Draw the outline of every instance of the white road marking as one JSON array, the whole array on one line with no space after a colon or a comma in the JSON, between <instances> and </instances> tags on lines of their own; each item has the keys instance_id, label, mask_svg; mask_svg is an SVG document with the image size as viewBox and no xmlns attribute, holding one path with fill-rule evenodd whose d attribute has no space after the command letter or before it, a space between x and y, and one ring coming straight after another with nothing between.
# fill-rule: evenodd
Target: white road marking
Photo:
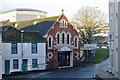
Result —
<instances>
[{"instance_id":1,"label":"white road marking","mask_svg":"<svg viewBox=\"0 0 120 80\"><path fill-rule=\"evenodd\" d=\"M40 73L36 75L31 76L27 79L25 80L33 80L31 79L36 78L42 75L48 74L52 72L43 72L45 73Z\"/></svg>"}]
</instances>

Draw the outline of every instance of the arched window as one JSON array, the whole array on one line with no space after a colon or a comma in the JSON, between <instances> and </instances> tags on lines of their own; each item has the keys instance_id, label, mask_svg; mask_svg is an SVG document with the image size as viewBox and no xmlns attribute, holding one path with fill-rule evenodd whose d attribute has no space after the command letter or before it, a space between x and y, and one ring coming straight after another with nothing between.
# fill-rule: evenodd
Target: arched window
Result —
<instances>
[{"instance_id":1,"label":"arched window","mask_svg":"<svg viewBox=\"0 0 120 80\"><path fill-rule=\"evenodd\" d=\"M59 38L60 40L60 35L58 33L57 36L57 42L59 45L60 41Z\"/></svg>"},{"instance_id":2,"label":"arched window","mask_svg":"<svg viewBox=\"0 0 120 80\"><path fill-rule=\"evenodd\" d=\"M62 35L62 42L64 45L65 37L64 32Z\"/></svg>"},{"instance_id":3,"label":"arched window","mask_svg":"<svg viewBox=\"0 0 120 80\"><path fill-rule=\"evenodd\" d=\"M61 20L59 23L60 28L67 28L67 22L65 20Z\"/></svg>"},{"instance_id":4,"label":"arched window","mask_svg":"<svg viewBox=\"0 0 120 80\"><path fill-rule=\"evenodd\" d=\"M62 22L64 28L65 24L64 26L64 20Z\"/></svg>"},{"instance_id":5,"label":"arched window","mask_svg":"<svg viewBox=\"0 0 120 80\"><path fill-rule=\"evenodd\" d=\"M52 41L50 36L49 39L49 47L52 47L52 43L51 45Z\"/></svg>"},{"instance_id":6,"label":"arched window","mask_svg":"<svg viewBox=\"0 0 120 80\"><path fill-rule=\"evenodd\" d=\"M70 41L69 37L70 38L69 34L67 34L67 44L69 44L69 39Z\"/></svg>"},{"instance_id":7,"label":"arched window","mask_svg":"<svg viewBox=\"0 0 120 80\"><path fill-rule=\"evenodd\" d=\"M77 38L75 38L75 47L77 47Z\"/></svg>"}]
</instances>

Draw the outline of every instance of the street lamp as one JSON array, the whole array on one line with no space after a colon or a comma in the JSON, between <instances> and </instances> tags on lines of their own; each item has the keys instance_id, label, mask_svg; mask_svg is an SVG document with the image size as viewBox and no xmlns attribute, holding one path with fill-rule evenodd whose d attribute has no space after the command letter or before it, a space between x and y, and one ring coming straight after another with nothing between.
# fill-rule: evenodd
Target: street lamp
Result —
<instances>
[{"instance_id":1,"label":"street lamp","mask_svg":"<svg viewBox=\"0 0 120 80\"><path fill-rule=\"evenodd\" d=\"M23 72L23 32L25 31L21 30L21 61L22 63L21 66Z\"/></svg>"},{"instance_id":2,"label":"street lamp","mask_svg":"<svg viewBox=\"0 0 120 80\"><path fill-rule=\"evenodd\" d=\"M23 32L25 31L21 30L21 48L22 58L23 60Z\"/></svg>"}]
</instances>

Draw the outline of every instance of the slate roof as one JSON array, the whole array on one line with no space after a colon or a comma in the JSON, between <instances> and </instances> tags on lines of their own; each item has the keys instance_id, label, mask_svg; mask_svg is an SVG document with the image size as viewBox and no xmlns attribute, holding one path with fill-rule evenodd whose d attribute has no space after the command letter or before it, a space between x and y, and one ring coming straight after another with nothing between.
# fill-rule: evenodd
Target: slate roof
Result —
<instances>
[{"instance_id":1,"label":"slate roof","mask_svg":"<svg viewBox=\"0 0 120 80\"><path fill-rule=\"evenodd\" d=\"M37 25L32 25L21 29L21 30L28 31L38 32L42 35L45 35L48 31L53 25L56 21L42 21L42 22L35 24Z\"/></svg>"},{"instance_id":2,"label":"slate roof","mask_svg":"<svg viewBox=\"0 0 120 80\"><path fill-rule=\"evenodd\" d=\"M44 21L57 21L57 19L62 15L58 15L58 16L47 17L43 18L37 18L28 20L24 20L15 22L9 22L5 25L10 25L14 27L15 27L15 24L17 24L19 25L15 28L20 29L34 24L35 20L37 23Z\"/></svg>"},{"instance_id":3,"label":"slate roof","mask_svg":"<svg viewBox=\"0 0 120 80\"><path fill-rule=\"evenodd\" d=\"M24 33L29 32L28 34L30 35L34 34L36 35L33 35L37 37L32 37L31 35L32 38L29 38L30 36L28 37L27 35L27 39L25 41L31 42L28 40L30 39L32 42L32 39L35 40L35 38L38 38L37 36L39 36L39 39L40 42L45 42L44 37L43 37L49 30L60 17L62 15L56 16L42 18L38 18L29 20L24 20L16 22L10 22L5 25L11 25L9 26L15 27L15 24L17 24L19 25L15 28L18 30L24 30ZM36 21L36 24L33 23ZM36 40L37 42L38 39Z\"/></svg>"},{"instance_id":4,"label":"slate roof","mask_svg":"<svg viewBox=\"0 0 120 80\"><path fill-rule=\"evenodd\" d=\"M23 42L26 42L28 43L31 42L29 43L34 42L45 43L45 41L42 35L41 35L37 32L24 32L23 35L24 33L23 38Z\"/></svg>"},{"instance_id":5,"label":"slate roof","mask_svg":"<svg viewBox=\"0 0 120 80\"><path fill-rule=\"evenodd\" d=\"M12 27L13 29L17 29L9 25L6 26L0 26L0 31L4 32L8 30L8 29Z\"/></svg>"},{"instance_id":6,"label":"slate roof","mask_svg":"<svg viewBox=\"0 0 120 80\"><path fill-rule=\"evenodd\" d=\"M21 42L21 31L13 27L9 26L4 26L2 27L0 27L1 28L2 28L2 41L5 43L17 42ZM45 41L43 37L37 32L23 32L23 42L26 43L36 42L40 43L44 43Z\"/></svg>"}]
</instances>

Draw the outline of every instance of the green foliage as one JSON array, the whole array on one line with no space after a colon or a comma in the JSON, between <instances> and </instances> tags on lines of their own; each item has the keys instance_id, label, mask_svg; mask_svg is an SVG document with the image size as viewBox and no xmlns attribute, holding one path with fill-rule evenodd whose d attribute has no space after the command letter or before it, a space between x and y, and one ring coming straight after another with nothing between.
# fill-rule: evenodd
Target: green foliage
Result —
<instances>
[{"instance_id":1,"label":"green foliage","mask_svg":"<svg viewBox=\"0 0 120 80\"><path fill-rule=\"evenodd\" d=\"M105 60L109 57L109 50L104 48L97 48L96 50L96 54L94 58L93 59L93 63L96 63L94 64L99 63Z\"/></svg>"}]
</instances>

